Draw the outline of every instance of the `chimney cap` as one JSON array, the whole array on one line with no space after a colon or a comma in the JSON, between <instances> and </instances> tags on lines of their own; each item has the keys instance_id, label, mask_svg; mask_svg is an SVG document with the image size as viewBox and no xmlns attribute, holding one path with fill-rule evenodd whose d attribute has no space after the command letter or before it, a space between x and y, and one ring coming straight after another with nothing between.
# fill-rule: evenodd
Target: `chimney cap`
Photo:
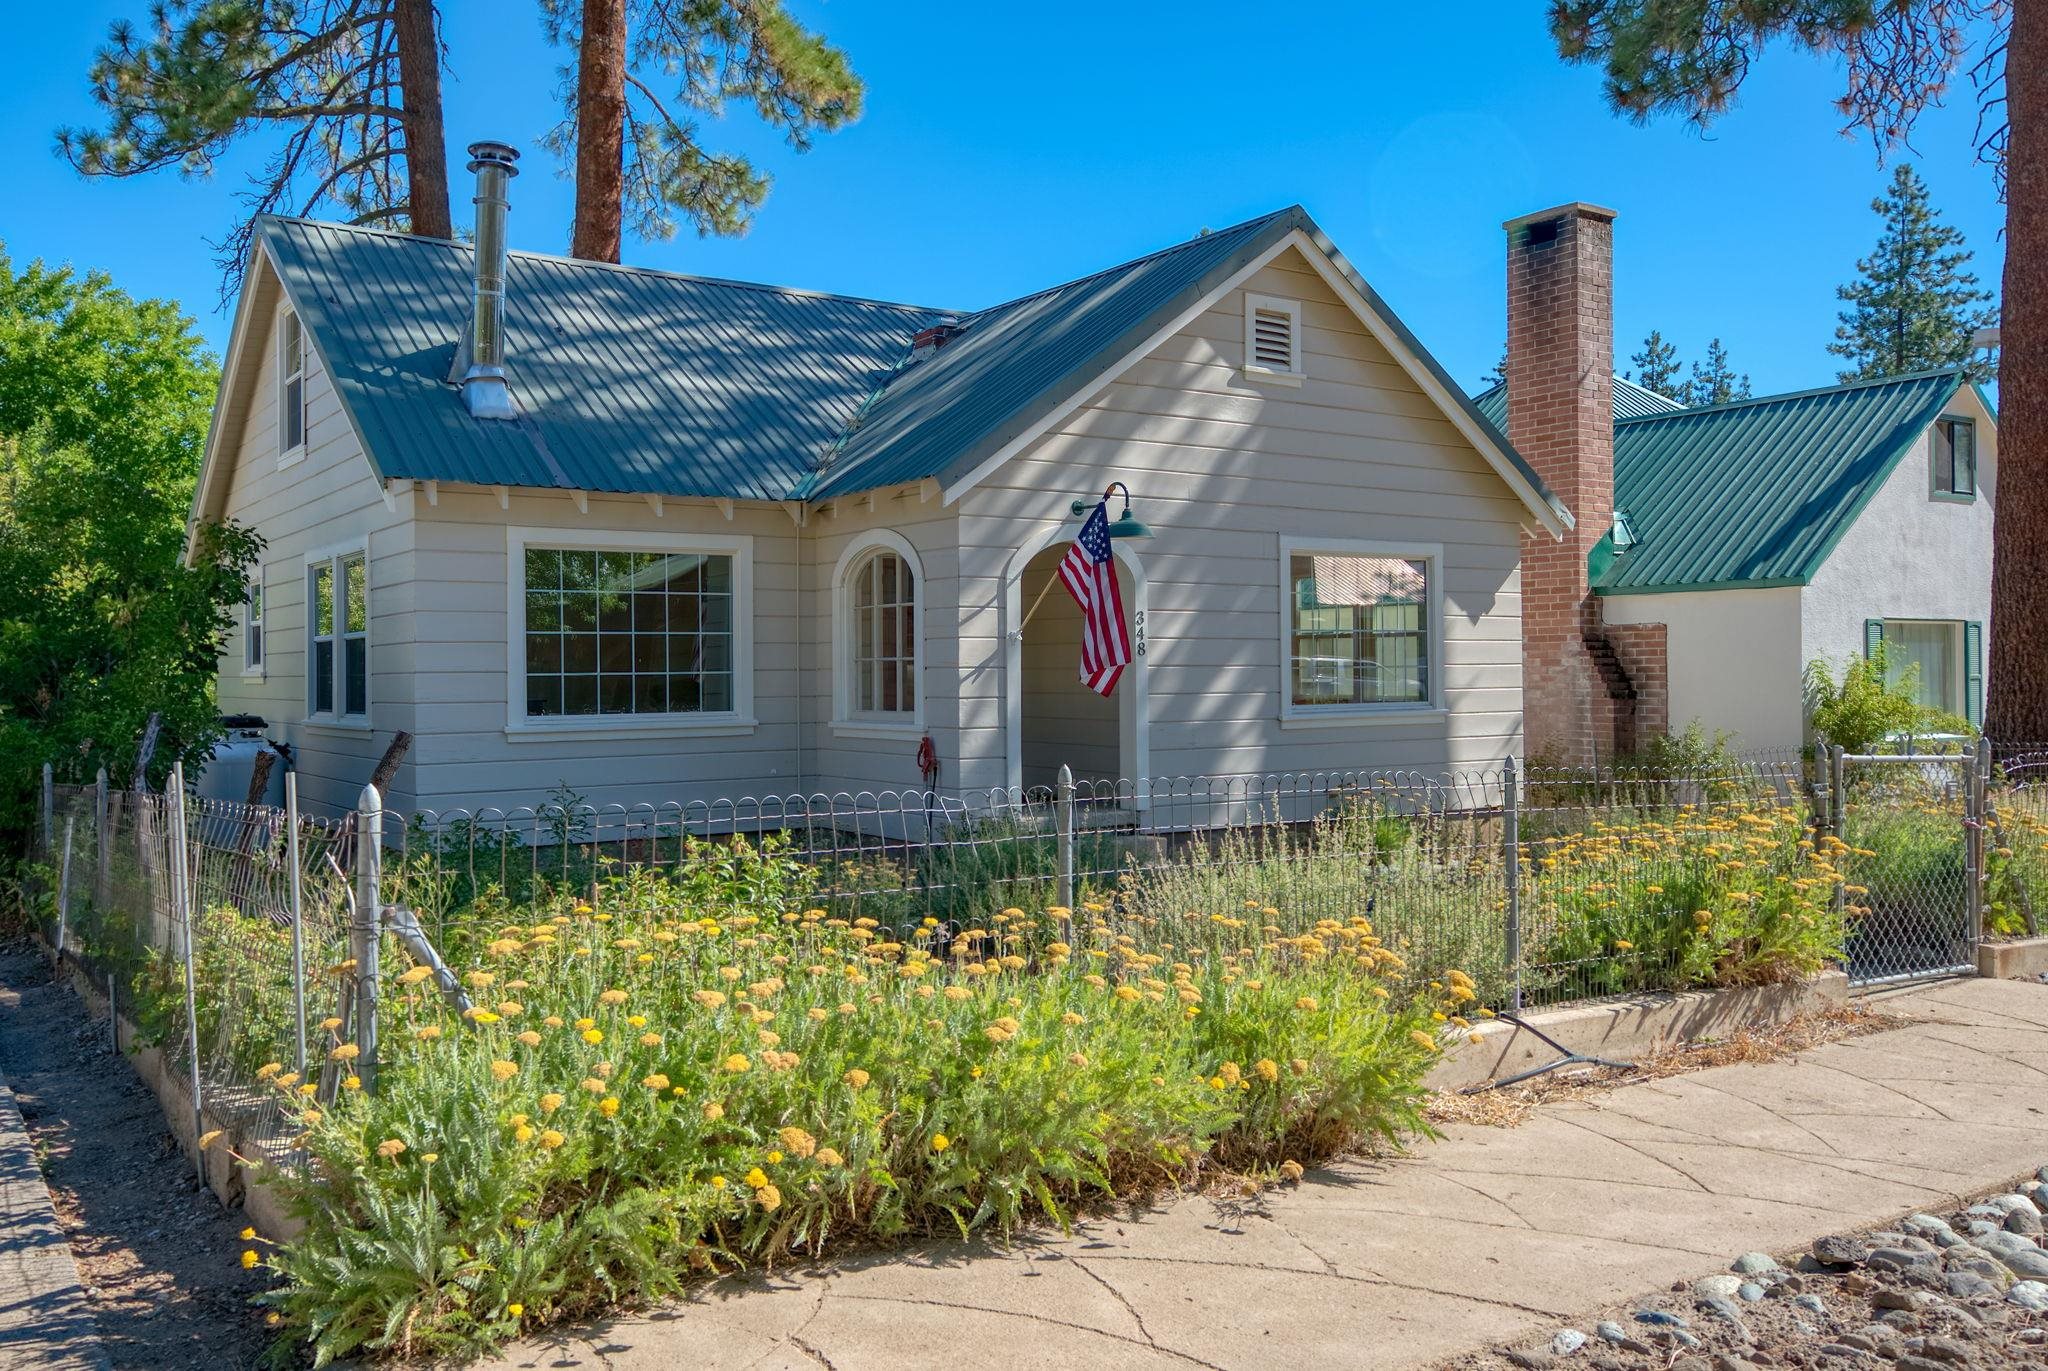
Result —
<instances>
[{"instance_id":1,"label":"chimney cap","mask_svg":"<svg viewBox=\"0 0 2048 1371\"><path fill-rule=\"evenodd\" d=\"M519 173L516 164L520 156L518 150L509 144L493 140L480 140L469 145L467 151L471 159L466 168L473 173L486 165L502 167L508 176L515 176Z\"/></svg>"},{"instance_id":2,"label":"chimney cap","mask_svg":"<svg viewBox=\"0 0 2048 1371\"><path fill-rule=\"evenodd\" d=\"M1565 217L1587 218L1603 222L1611 222L1619 216L1616 210L1581 201L1573 201L1504 221L1503 228L1510 232L1533 223Z\"/></svg>"}]
</instances>

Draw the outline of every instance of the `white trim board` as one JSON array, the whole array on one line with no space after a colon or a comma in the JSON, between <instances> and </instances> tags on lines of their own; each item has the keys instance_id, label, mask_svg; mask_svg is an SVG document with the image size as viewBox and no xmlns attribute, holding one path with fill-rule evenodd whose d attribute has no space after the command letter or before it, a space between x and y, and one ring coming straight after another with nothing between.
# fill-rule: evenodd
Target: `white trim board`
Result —
<instances>
[{"instance_id":1,"label":"white trim board","mask_svg":"<svg viewBox=\"0 0 2048 1371\"><path fill-rule=\"evenodd\" d=\"M833 704L830 726L835 735L875 738L920 737L924 734L926 697L924 633L927 583L921 559L910 541L892 529L878 528L854 536L838 556L827 591L831 597L832 637L831 675ZM854 710L851 653L853 643L849 575L859 563L876 550L886 550L902 558L912 577L912 603L913 709L894 713L859 713Z\"/></svg>"}]
</instances>

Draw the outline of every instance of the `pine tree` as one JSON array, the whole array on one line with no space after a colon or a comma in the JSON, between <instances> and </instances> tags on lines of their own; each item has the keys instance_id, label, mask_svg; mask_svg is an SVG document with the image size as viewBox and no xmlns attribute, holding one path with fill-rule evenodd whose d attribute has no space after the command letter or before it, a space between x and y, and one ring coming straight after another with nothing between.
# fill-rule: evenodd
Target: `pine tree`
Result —
<instances>
[{"instance_id":1,"label":"pine tree","mask_svg":"<svg viewBox=\"0 0 2048 1371\"><path fill-rule=\"evenodd\" d=\"M1749 398L1752 393L1748 374L1737 374L1730 364L1727 352L1720 339L1714 338L1709 343L1704 363L1692 363L1690 379L1681 398L1689 408L1723 404Z\"/></svg>"},{"instance_id":2,"label":"pine tree","mask_svg":"<svg viewBox=\"0 0 2048 1371\"><path fill-rule=\"evenodd\" d=\"M1479 380L1479 393L1506 384L1508 357L1507 351L1504 346L1502 354L1490 371L1482 375Z\"/></svg>"},{"instance_id":3,"label":"pine tree","mask_svg":"<svg viewBox=\"0 0 2048 1371\"><path fill-rule=\"evenodd\" d=\"M1909 164L1901 163L1886 193L1871 204L1885 226L1873 254L1857 263L1861 279L1837 289L1838 298L1847 304L1828 350L1853 364L1838 377L1843 381L1880 378L1973 362L1972 332L1996 320L1995 311L1980 307L1994 298L1967 268L1972 256L1959 229L1942 222L1925 183ZM1980 375L1989 368L1979 362Z\"/></svg>"},{"instance_id":4,"label":"pine tree","mask_svg":"<svg viewBox=\"0 0 2048 1371\"><path fill-rule=\"evenodd\" d=\"M1675 346L1664 339L1659 330L1652 329L1644 341L1641 350L1630 356L1630 363L1636 370L1628 375L1628 379L1645 388L1675 401L1684 402L1687 392Z\"/></svg>"},{"instance_id":5,"label":"pine tree","mask_svg":"<svg viewBox=\"0 0 2048 1371\"><path fill-rule=\"evenodd\" d=\"M127 177L172 167L187 177L206 177L229 146L246 136L274 134L273 151L243 198L247 211L216 246L227 295L237 283L257 215L336 212L351 223L393 226L440 238L451 232L433 0L160 0L145 35L129 22L116 23L90 71L93 97L108 115L104 129L60 129L58 151L85 175Z\"/></svg>"},{"instance_id":6,"label":"pine tree","mask_svg":"<svg viewBox=\"0 0 2048 1371\"><path fill-rule=\"evenodd\" d=\"M743 155L709 151L691 114L721 114L729 104L746 105L801 152L817 132L834 130L858 117L865 88L843 52L793 19L777 0L542 0L544 23L550 41L577 49L578 59L564 89L565 120L543 140L575 168L577 195L571 253L596 260L617 260L623 226L642 238L669 239L684 220L704 235L743 233L769 190L770 179Z\"/></svg>"}]
</instances>

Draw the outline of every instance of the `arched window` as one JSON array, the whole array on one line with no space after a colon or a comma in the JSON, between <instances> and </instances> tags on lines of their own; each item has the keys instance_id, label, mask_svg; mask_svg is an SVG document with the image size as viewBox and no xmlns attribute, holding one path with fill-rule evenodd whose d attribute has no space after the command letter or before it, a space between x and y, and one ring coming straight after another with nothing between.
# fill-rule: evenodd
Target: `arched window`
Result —
<instances>
[{"instance_id":1,"label":"arched window","mask_svg":"<svg viewBox=\"0 0 2048 1371\"><path fill-rule=\"evenodd\" d=\"M897 537L876 535L866 544L850 549L840 580L839 652L839 717L842 722L913 726L921 715L919 671L919 569L910 546Z\"/></svg>"}]
</instances>

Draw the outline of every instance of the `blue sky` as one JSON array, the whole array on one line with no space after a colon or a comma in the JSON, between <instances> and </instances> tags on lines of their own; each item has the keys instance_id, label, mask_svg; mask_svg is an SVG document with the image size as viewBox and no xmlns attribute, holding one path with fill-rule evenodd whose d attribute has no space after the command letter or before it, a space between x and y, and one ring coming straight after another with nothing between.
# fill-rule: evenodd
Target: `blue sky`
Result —
<instances>
[{"instance_id":1,"label":"blue sky","mask_svg":"<svg viewBox=\"0 0 2048 1371\"><path fill-rule=\"evenodd\" d=\"M1832 65L1782 49L1754 68L1739 108L1703 136L1673 118L1640 128L1607 112L1595 71L1558 62L1536 0L1456 6L1056 4L968 6L907 0L797 0L796 8L846 47L870 88L864 119L797 156L740 111L706 130L715 143L758 155L777 183L752 232L740 239L626 243L625 260L642 265L960 308L992 303L1293 202L1302 202L1451 371L1469 385L1494 362L1504 333L1501 220L1576 198L1617 208L1617 351L1624 359L1650 327L1661 328L1690 359L1718 335L1761 393L1830 382L1835 293L1878 232L1867 203L1888 178L1867 142L1842 138L1830 104L1842 81ZM227 336L208 241L221 235L256 148L235 155L213 180L84 181L52 154L53 129L94 119L84 73L112 18L144 16L145 0L72 0L15 14L0 90L0 238L9 254L105 269L128 291L180 299L217 348ZM512 246L564 252L572 192L536 141L556 119L559 53L544 44L534 7L517 0L442 0L452 65L445 93L459 224L470 211L460 148L476 137L505 138L527 151L526 172L513 185ZM1966 90L1921 123L1914 160L1995 288L2003 211L1970 148L1974 118Z\"/></svg>"}]
</instances>

